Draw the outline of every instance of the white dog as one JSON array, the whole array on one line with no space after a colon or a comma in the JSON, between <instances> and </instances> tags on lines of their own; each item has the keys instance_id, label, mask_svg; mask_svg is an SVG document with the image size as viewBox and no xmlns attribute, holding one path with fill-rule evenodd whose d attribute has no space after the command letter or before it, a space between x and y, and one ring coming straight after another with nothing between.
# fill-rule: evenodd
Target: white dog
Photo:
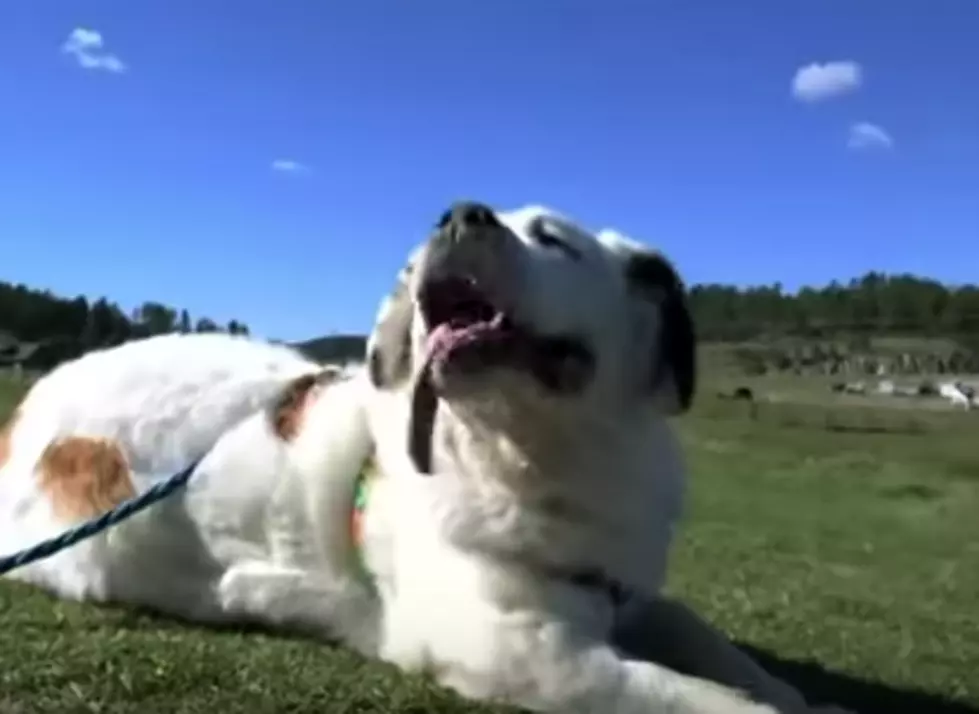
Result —
<instances>
[{"instance_id":1,"label":"white dog","mask_svg":"<svg viewBox=\"0 0 979 714\"><path fill-rule=\"evenodd\" d=\"M748 687L783 711L805 711L798 693L769 677L690 612L659 598L673 526L680 511L685 472L666 417L687 408L694 393L694 336L680 280L665 259L611 233L590 234L567 219L538 207L500 214L478 204L459 204L444 215L433 235L413 256L370 336L368 368L351 376L318 366L288 348L219 335L157 337L88 355L55 370L32 389L0 438L0 555L23 548L97 514L200 459L187 489L93 539L10 574L65 597L139 604L200 622L252 622L304 630L434 677L469 697L510 702L532 710L567 713L773 714L776 710L727 688L624 655L609 643L613 623L634 608L669 622L679 645L694 649L707 676Z\"/></svg>"}]
</instances>

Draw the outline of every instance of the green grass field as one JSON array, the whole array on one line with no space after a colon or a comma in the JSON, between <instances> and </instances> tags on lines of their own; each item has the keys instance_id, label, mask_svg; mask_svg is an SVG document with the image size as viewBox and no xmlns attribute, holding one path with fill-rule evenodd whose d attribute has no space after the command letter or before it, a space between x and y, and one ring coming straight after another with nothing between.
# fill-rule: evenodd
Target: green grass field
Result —
<instances>
[{"instance_id":1,"label":"green grass field","mask_svg":"<svg viewBox=\"0 0 979 714\"><path fill-rule=\"evenodd\" d=\"M680 424L693 469L692 503L672 566L671 587L763 660L764 664L821 700L834 700L868 714L945 714L979 712L979 452L975 445L979 414L914 416L915 429L908 427L908 417L840 408L815 412L782 406L763 409L751 420L741 405L707 400ZM2 585L0 595L0 714L91 712L101 714L168 712L401 712L442 714L504 711L468 705L422 681L317 644L252 632L210 631L131 612L62 603L22 587ZM13 400L10 388L0 394L0 410Z\"/></svg>"}]
</instances>

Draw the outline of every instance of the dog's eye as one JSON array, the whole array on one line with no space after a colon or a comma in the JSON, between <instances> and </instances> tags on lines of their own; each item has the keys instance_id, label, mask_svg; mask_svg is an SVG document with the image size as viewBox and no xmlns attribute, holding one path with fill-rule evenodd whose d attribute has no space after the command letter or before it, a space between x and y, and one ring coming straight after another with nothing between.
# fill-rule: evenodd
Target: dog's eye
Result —
<instances>
[{"instance_id":1,"label":"dog's eye","mask_svg":"<svg viewBox=\"0 0 979 714\"><path fill-rule=\"evenodd\" d=\"M539 245L546 248L552 248L560 251L569 257L576 260L580 260L581 254L579 250L557 235L553 229L544 220L538 219L531 224L528 230L530 237Z\"/></svg>"}]
</instances>

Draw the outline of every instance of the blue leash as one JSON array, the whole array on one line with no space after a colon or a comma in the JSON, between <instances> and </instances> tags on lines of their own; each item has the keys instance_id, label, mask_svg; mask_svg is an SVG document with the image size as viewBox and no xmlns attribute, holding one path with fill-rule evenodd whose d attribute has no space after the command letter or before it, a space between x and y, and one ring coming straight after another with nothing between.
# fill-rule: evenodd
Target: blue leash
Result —
<instances>
[{"instance_id":1,"label":"blue leash","mask_svg":"<svg viewBox=\"0 0 979 714\"><path fill-rule=\"evenodd\" d=\"M199 462L195 462L185 469L166 480L156 484L141 494L124 502L98 517L87 521L65 531L59 535L41 542L11 555L0 557L0 576L28 564L48 557L90 538L123 521L157 502L166 498L185 486L196 469Z\"/></svg>"}]
</instances>

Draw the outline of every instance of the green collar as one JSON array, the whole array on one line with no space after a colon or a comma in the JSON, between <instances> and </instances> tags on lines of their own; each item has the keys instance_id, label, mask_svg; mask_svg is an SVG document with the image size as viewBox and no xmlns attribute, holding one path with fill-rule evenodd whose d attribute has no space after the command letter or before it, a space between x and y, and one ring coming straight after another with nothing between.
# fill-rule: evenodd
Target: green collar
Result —
<instances>
[{"instance_id":1,"label":"green collar","mask_svg":"<svg viewBox=\"0 0 979 714\"><path fill-rule=\"evenodd\" d=\"M350 531L352 547L352 555L355 567L366 581L373 582L373 577L367 566L363 552L363 526L364 514L368 503L371 486L377 475L376 462L373 453L365 460L357 477L355 484L353 507L351 512Z\"/></svg>"}]
</instances>

